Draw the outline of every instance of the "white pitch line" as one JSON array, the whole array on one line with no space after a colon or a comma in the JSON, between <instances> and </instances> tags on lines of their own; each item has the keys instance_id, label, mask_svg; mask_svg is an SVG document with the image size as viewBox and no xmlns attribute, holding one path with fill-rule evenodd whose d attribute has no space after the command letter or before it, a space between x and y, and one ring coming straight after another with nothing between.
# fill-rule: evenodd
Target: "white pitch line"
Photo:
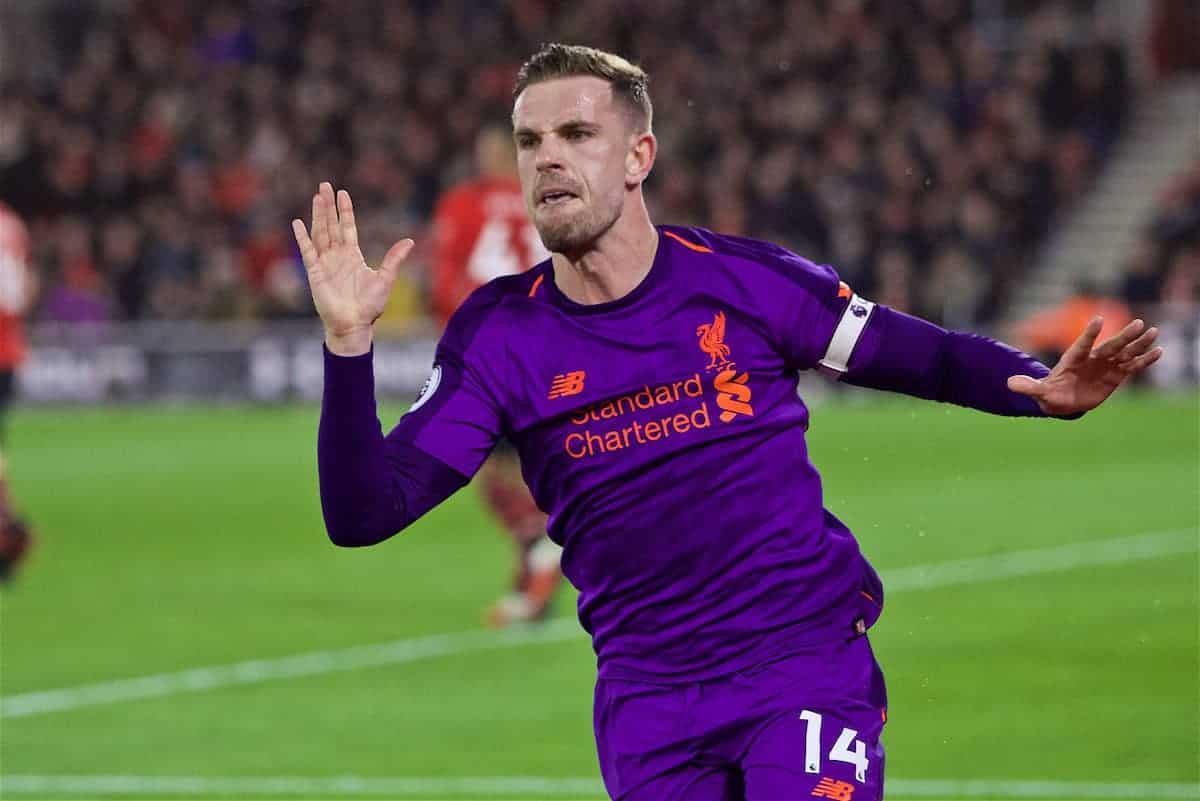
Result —
<instances>
[{"instance_id":1,"label":"white pitch line","mask_svg":"<svg viewBox=\"0 0 1200 801\"><path fill-rule=\"evenodd\" d=\"M231 796L390 796L581 797L604 798L603 784L596 778L523 776L439 778L429 777L236 777L93 775L11 775L0 778L0 795L17 794L88 794ZM886 782L888 797L1017 799L1048 798L1097 799L1153 799L1157 801L1193 801L1200 798L1200 785L1180 783L1115 783L1027 780L896 780Z\"/></svg>"},{"instance_id":2,"label":"white pitch line","mask_svg":"<svg viewBox=\"0 0 1200 801\"><path fill-rule=\"evenodd\" d=\"M581 633L580 626L574 618L560 618L539 626L516 627L499 631L479 630L406 639L380 644L313 652L276 659L257 659L227 665L198 668L55 690L34 692L4 697L0 714L4 718L25 717L93 705L160 697L221 687L251 684L287 678L318 675L370 667L405 663L484 650L574 639Z\"/></svg>"},{"instance_id":3,"label":"white pitch line","mask_svg":"<svg viewBox=\"0 0 1200 801\"><path fill-rule=\"evenodd\" d=\"M901 591L918 590L1064 571L1080 567L1120 563L1190 552L1200 549L1200 530L1192 529L1143 534L1119 538L1003 553L988 556L902 568L884 572L882 576L885 594Z\"/></svg>"},{"instance_id":4,"label":"white pitch line","mask_svg":"<svg viewBox=\"0 0 1200 801\"><path fill-rule=\"evenodd\" d=\"M1035 780L986 780L887 780L885 784L889 796L924 798L973 798L1006 799L1061 798L1080 799L1151 799L1158 801L1200 799L1200 784L1174 783L1118 783Z\"/></svg>"},{"instance_id":5,"label":"white pitch line","mask_svg":"<svg viewBox=\"0 0 1200 801\"><path fill-rule=\"evenodd\" d=\"M213 666L3 697L0 718L19 718L95 705L169 696L181 693L412 662L493 649L574 639L583 632L574 618L559 618L543 625L496 631L475 630L399 640L380 644L314 652L276 659L257 659L220 666ZM1069 570L1085 566L1112 564L1191 552L1200 548L1200 533L1194 530L1181 530L1012 552L975 558L908 567L884 572L883 579L886 593L921 590Z\"/></svg>"},{"instance_id":6,"label":"white pitch line","mask_svg":"<svg viewBox=\"0 0 1200 801\"><path fill-rule=\"evenodd\" d=\"M483 795L488 796L604 796L603 783L596 778L565 778L532 776L431 778L414 777L370 778L348 776L325 778L301 777L210 777L188 776L19 775L0 777L0 793L46 794L57 793L149 795L172 794L213 795L334 796L338 795L379 796Z\"/></svg>"}]
</instances>

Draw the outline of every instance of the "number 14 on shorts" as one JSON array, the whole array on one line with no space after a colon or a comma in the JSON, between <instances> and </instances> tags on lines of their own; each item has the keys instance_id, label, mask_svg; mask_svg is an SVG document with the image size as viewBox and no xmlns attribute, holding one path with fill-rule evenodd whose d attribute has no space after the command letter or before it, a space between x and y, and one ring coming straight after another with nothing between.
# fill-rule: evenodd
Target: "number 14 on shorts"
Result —
<instances>
[{"instance_id":1,"label":"number 14 on shorts","mask_svg":"<svg viewBox=\"0 0 1200 801\"><path fill-rule=\"evenodd\" d=\"M869 763L866 753L866 745L857 738L858 733L855 729L843 728L828 755L830 762L841 762L853 765L855 769L855 777L858 782L865 782ZM820 773L822 762L821 734L823 719L821 714L808 710L803 710L798 717L807 725L804 760L806 773Z\"/></svg>"}]
</instances>

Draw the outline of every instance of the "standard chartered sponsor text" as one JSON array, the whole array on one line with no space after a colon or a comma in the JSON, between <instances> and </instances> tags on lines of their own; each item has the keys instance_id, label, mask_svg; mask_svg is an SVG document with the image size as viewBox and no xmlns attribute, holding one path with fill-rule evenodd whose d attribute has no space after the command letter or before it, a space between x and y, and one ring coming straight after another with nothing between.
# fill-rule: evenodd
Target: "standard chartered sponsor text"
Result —
<instances>
[{"instance_id":1,"label":"standard chartered sponsor text","mask_svg":"<svg viewBox=\"0 0 1200 801\"><path fill-rule=\"evenodd\" d=\"M701 399L698 405L683 411L677 411L649 420L634 420L620 427L605 427L597 431L593 424L618 419L636 412L675 405L689 398L702 398L704 389L699 372L686 379L654 386L646 385L639 391L620 396L599 404L591 404L580 409L569 418L571 423L585 428L567 434L564 445L567 453L571 458L580 459L645 444L685 433L690 430L710 427L711 421L707 401Z\"/></svg>"}]
</instances>

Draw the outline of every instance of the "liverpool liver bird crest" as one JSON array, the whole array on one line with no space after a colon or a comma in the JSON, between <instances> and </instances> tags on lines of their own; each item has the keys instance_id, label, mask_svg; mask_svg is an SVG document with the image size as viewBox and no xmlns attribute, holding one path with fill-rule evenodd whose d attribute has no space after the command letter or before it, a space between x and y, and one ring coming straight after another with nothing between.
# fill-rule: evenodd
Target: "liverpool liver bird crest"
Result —
<instances>
[{"instance_id":1,"label":"liverpool liver bird crest","mask_svg":"<svg viewBox=\"0 0 1200 801\"><path fill-rule=\"evenodd\" d=\"M728 358L731 354L731 350L724 342L726 326L726 314L722 311L715 313L714 322L702 324L696 329L696 333L699 337L699 346L702 351L710 356L710 362L705 369L710 370L720 369L731 364Z\"/></svg>"}]
</instances>

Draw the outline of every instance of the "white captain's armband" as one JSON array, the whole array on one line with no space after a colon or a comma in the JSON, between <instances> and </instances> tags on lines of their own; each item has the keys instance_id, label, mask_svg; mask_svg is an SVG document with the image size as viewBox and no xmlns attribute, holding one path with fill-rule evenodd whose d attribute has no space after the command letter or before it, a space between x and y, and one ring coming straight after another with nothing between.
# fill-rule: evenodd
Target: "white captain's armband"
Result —
<instances>
[{"instance_id":1,"label":"white captain's armband","mask_svg":"<svg viewBox=\"0 0 1200 801\"><path fill-rule=\"evenodd\" d=\"M835 330L824 357L819 361L819 370L836 378L847 372L850 358L871 316L876 304L861 298L856 294L851 294L849 302Z\"/></svg>"}]
</instances>

